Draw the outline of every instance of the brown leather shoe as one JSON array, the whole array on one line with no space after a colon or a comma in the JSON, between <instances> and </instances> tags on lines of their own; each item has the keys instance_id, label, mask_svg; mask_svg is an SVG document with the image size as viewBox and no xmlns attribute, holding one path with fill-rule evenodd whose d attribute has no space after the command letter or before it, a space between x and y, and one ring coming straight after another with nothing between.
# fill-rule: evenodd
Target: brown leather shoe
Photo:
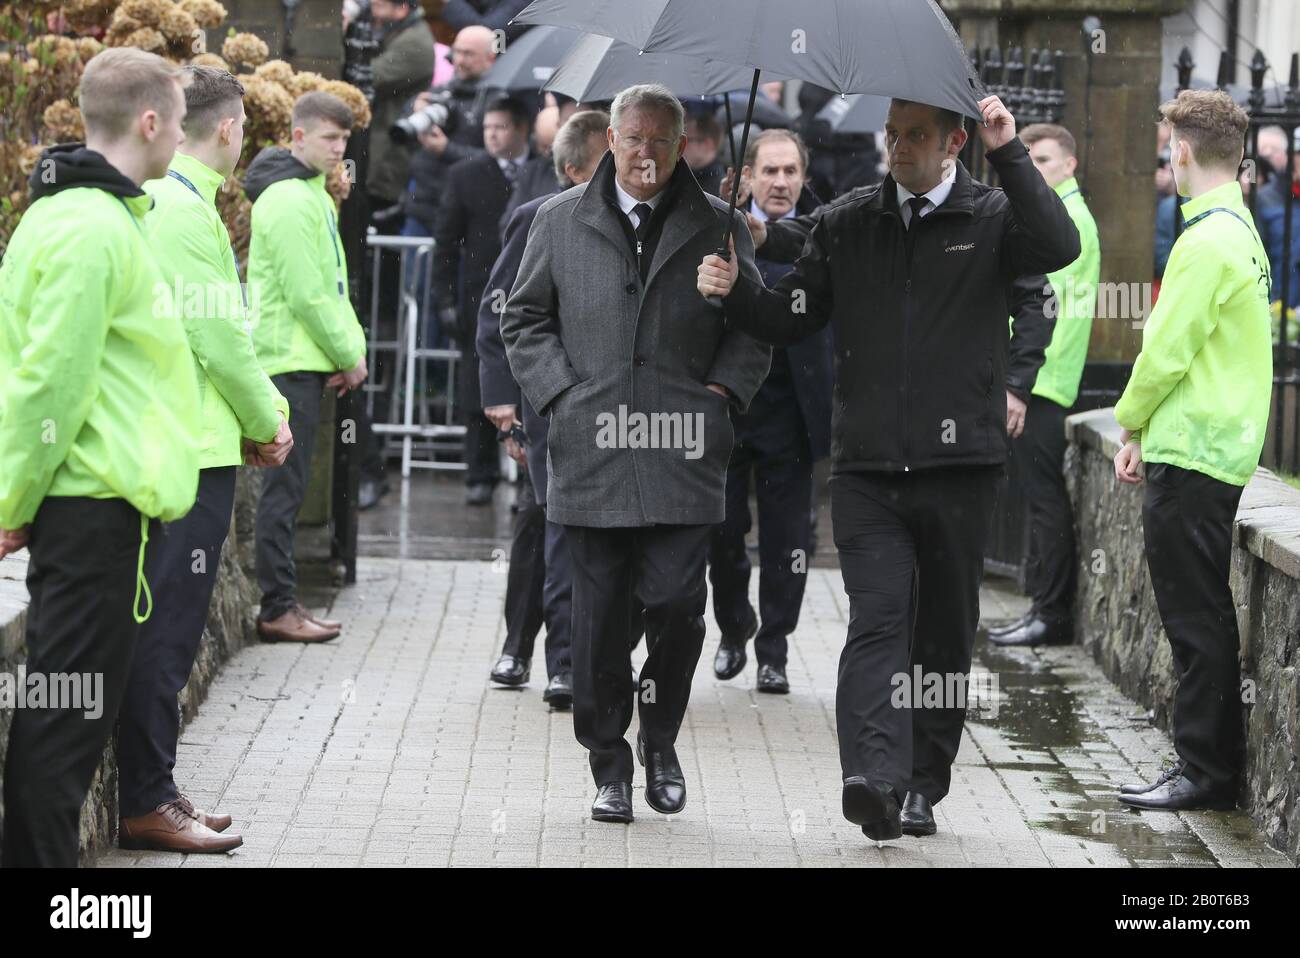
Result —
<instances>
[{"instance_id":1,"label":"brown leather shoe","mask_svg":"<svg viewBox=\"0 0 1300 958\"><path fill-rule=\"evenodd\" d=\"M212 853L229 851L242 845L242 835L222 835L209 828L185 807L194 808L178 799L161 805L152 812L142 816L120 819L119 848L135 850L175 851L185 853Z\"/></svg>"},{"instance_id":2,"label":"brown leather shoe","mask_svg":"<svg viewBox=\"0 0 1300 958\"><path fill-rule=\"evenodd\" d=\"M319 625L304 617L294 608L275 619L267 621L258 620L258 630L264 640L272 642L279 641L310 643L326 641L337 637L340 633L340 629L329 629Z\"/></svg>"},{"instance_id":3,"label":"brown leather shoe","mask_svg":"<svg viewBox=\"0 0 1300 958\"><path fill-rule=\"evenodd\" d=\"M186 811L203 823L207 827L215 832L224 832L232 823L232 817L227 814L210 814L200 809L196 809L187 797L178 793L178 800Z\"/></svg>"},{"instance_id":4,"label":"brown leather shoe","mask_svg":"<svg viewBox=\"0 0 1300 958\"><path fill-rule=\"evenodd\" d=\"M342 621L323 618L315 615L308 609L300 604L295 607L299 615L311 622L324 628L337 631L341 631Z\"/></svg>"}]
</instances>

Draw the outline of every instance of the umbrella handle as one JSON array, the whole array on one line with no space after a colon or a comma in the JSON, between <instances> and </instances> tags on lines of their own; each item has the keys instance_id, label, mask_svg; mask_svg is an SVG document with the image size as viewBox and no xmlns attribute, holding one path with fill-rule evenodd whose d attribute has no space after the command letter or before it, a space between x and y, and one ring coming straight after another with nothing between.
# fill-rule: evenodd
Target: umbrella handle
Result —
<instances>
[{"instance_id":1,"label":"umbrella handle","mask_svg":"<svg viewBox=\"0 0 1300 958\"><path fill-rule=\"evenodd\" d=\"M712 252L716 256L729 263L731 256L724 239L724 244ZM705 297L706 302L711 306L721 309L723 306L722 298L716 295Z\"/></svg>"}]
</instances>

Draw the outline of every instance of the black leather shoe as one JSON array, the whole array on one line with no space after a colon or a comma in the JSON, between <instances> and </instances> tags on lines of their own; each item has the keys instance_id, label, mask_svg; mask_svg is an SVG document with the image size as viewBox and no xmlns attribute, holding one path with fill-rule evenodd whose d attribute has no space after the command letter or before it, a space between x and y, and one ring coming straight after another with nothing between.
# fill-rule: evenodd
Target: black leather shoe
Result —
<instances>
[{"instance_id":1,"label":"black leather shoe","mask_svg":"<svg viewBox=\"0 0 1300 958\"><path fill-rule=\"evenodd\" d=\"M490 675L491 680L505 686L512 687L519 687L528 683L530 675L530 663L516 656L503 653L494 666Z\"/></svg>"},{"instance_id":2,"label":"black leather shoe","mask_svg":"<svg viewBox=\"0 0 1300 958\"><path fill-rule=\"evenodd\" d=\"M1180 772L1145 793L1119 795L1119 800L1129 806L1144 809L1173 811L1194 809L1229 810L1236 807L1235 797L1197 786Z\"/></svg>"},{"instance_id":3,"label":"black leather shoe","mask_svg":"<svg viewBox=\"0 0 1300 958\"><path fill-rule=\"evenodd\" d=\"M936 825L931 804L924 796L919 793L908 791L900 814L901 828L904 834L915 836L926 836L936 834Z\"/></svg>"},{"instance_id":4,"label":"black leather shoe","mask_svg":"<svg viewBox=\"0 0 1300 958\"><path fill-rule=\"evenodd\" d=\"M751 611L751 619L744 632L738 635L723 635L715 656L714 667L715 676L721 680L728 680L740 674L747 663L746 643L756 634L758 627L757 616Z\"/></svg>"},{"instance_id":5,"label":"black leather shoe","mask_svg":"<svg viewBox=\"0 0 1300 958\"><path fill-rule=\"evenodd\" d=\"M1072 643L1072 629L1068 623L1052 623L1036 617L1026 623L1012 630L989 636L991 642L999 646L1018 646L1033 647L1043 645L1063 645Z\"/></svg>"},{"instance_id":6,"label":"black leather shoe","mask_svg":"<svg viewBox=\"0 0 1300 958\"><path fill-rule=\"evenodd\" d=\"M632 799L632 785L627 782L615 782L600 786L591 809L591 817L594 821L630 824L633 820Z\"/></svg>"},{"instance_id":7,"label":"black leather shoe","mask_svg":"<svg viewBox=\"0 0 1300 958\"><path fill-rule=\"evenodd\" d=\"M570 673L562 672L551 678L543 695L543 701L556 710L567 710L572 707L573 697L572 677Z\"/></svg>"},{"instance_id":8,"label":"black leather shoe","mask_svg":"<svg viewBox=\"0 0 1300 958\"><path fill-rule=\"evenodd\" d=\"M873 841L880 842L901 838L902 833L899 804L892 786L881 780L870 780L862 776L852 776L844 780L842 803L843 814L848 821L861 826L864 834Z\"/></svg>"},{"instance_id":9,"label":"black leather shoe","mask_svg":"<svg viewBox=\"0 0 1300 958\"><path fill-rule=\"evenodd\" d=\"M1032 608L1016 619L994 626L989 627L986 631L989 636L997 635L1006 633L1022 627L1034 618L1034 610Z\"/></svg>"},{"instance_id":10,"label":"black leather shoe","mask_svg":"<svg viewBox=\"0 0 1300 958\"><path fill-rule=\"evenodd\" d=\"M758 672L756 688L758 692L773 694L788 694L790 690L784 667L771 665L761 665Z\"/></svg>"},{"instance_id":11,"label":"black leather shoe","mask_svg":"<svg viewBox=\"0 0 1300 958\"><path fill-rule=\"evenodd\" d=\"M493 494L493 486L489 483L475 483L467 486L465 501L467 505L476 506L483 506L491 503Z\"/></svg>"},{"instance_id":12,"label":"black leather shoe","mask_svg":"<svg viewBox=\"0 0 1300 958\"><path fill-rule=\"evenodd\" d=\"M1179 759L1171 766L1162 771L1155 782L1147 784L1121 784L1120 789L1120 794L1143 794L1149 792L1170 780L1174 775L1181 775L1186 764Z\"/></svg>"},{"instance_id":13,"label":"black leather shoe","mask_svg":"<svg viewBox=\"0 0 1300 958\"><path fill-rule=\"evenodd\" d=\"M684 776L673 747L669 746L664 750L647 752L642 734L638 732L636 753L638 760L646 769L646 801L654 810L663 814L672 814L682 811L686 801Z\"/></svg>"},{"instance_id":14,"label":"black leather shoe","mask_svg":"<svg viewBox=\"0 0 1300 958\"><path fill-rule=\"evenodd\" d=\"M364 511L372 508L392 489L385 478L374 478L366 477L361 480L358 489L358 510Z\"/></svg>"}]
</instances>

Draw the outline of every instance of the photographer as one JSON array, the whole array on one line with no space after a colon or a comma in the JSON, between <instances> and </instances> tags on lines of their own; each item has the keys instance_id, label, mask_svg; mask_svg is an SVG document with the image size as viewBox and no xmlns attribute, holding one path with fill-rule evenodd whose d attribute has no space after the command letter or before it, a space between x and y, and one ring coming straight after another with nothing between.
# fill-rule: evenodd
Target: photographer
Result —
<instances>
[{"instance_id":1,"label":"photographer","mask_svg":"<svg viewBox=\"0 0 1300 958\"><path fill-rule=\"evenodd\" d=\"M415 100L412 114L396 123L397 135L416 140L421 147L412 159L410 193L406 214L418 222L422 235L433 234L447 172L453 164L468 157L484 155L482 124L487 92L480 84L495 58L494 34L484 26L472 26L459 31L452 48L452 59L455 75L450 82L420 95Z\"/></svg>"},{"instance_id":2,"label":"photographer","mask_svg":"<svg viewBox=\"0 0 1300 958\"><path fill-rule=\"evenodd\" d=\"M380 48L372 63L375 93L373 104L374 129L386 132L401 116L412 97L429 86L434 71L436 55L434 41L421 8L417 3L374 0L369 4L371 17L379 37ZM399 203L410 176L411 149L380 133L370 139L371 152L367 180L371 209L376 212L392 208ZM345 22L349 22L348 12L356 3L351 2L344 5Z\"/></svg>"}]
</instances>

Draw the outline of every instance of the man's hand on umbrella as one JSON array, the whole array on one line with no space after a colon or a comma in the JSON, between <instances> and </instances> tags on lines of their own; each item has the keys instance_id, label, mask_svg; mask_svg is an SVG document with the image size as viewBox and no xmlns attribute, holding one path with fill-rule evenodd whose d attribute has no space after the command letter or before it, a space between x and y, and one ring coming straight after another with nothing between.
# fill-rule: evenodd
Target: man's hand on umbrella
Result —
<instances>
[{"instance_id":1,"label":"man's hand on umbrella","mask_svg":"<svg viewBox=\"0 0 1300 958\"><path fill-rule=\"evenodd\" d=\"M992 151L1010 142L1017 135L1013 116L997 96L990 96L979 101L983 122L977 127L986 151Z\"/></svg>"},{"instance_id":2,"label":"man's hand on umbrella","mask_svg":"<svg viewBox=\"0 0 1300 958\"><path fill-rule=\"evenodd\" d=\"M725 297L729 294L738 276L739 268L734 248L734 242L729 236L728 245L730 260L724 260L715 254L711 254L705 257L698 269L697 288L704 297L716 296Z\"/></svg>"}]
</instances>

